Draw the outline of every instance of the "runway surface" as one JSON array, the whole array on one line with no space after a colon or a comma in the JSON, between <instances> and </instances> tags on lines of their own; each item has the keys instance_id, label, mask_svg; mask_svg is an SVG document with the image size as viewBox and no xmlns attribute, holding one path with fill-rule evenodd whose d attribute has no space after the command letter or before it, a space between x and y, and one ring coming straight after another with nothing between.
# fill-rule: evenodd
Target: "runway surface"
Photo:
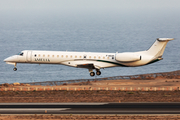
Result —
<instances>
[{"instance_id":1,"label":"runway surface","mask_svg":"<svg viewBox=\"0 0 180 120\"><path fill-rule=\"evenodd\" d=\"M0 103L0 114L180 114L180 103Z\"/></svg>"}]
</instances>

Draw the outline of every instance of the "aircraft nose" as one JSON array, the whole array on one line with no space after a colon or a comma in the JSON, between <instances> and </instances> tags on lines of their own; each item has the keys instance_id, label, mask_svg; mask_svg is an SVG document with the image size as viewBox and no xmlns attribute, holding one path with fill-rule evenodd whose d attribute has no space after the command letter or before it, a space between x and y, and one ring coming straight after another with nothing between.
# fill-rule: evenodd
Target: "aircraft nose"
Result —
<instances>
[{"instance_id":1,"label":"aircraft nose","mask_svg":"<svg viewBox=\"0 0 180 120\"><path fill-rule=\"evenodd\" d=\"M7 57L9 58L4 59L4 62L9 62L11 59L11 57Z\"/></svg>"},{"instance_id":2,"label":"aircraft nose","mask_svg":"<svg viewBox=\"0 0 180 120\"><path fill-rule=\"evenodd\" d=\"M4 58L4 62L13 62L14 61L16 57L14 56L10 56L12 57L9 57L5 59Z\"/></svg>"}]
</instances>

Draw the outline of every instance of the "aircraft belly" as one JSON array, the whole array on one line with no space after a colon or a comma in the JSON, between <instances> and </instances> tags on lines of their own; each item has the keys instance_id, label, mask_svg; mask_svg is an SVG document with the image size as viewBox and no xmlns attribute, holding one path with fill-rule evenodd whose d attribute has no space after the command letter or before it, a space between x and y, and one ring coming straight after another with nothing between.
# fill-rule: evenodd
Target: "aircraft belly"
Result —
<instances>
[{"instance_id":1,"label":"aircraft belly","mask_svg":"<svg viewBox=\"0 0 180 120\"><path fill-rule=\"evenodd\" d=\"M86 65L87 66L89 64L94 64L92 65L97 66L101 68L113 67L117 66L116 65L109 63L102 62L98 61L91 61L83 60L81 61L71 61L61 62L61 64L74 67L79 67L79 65ZM83 68L88 68L86 67L80 67Z\"/></svg>"},{"instance_id":2,"label":"aircraft belly","mask_svg":"<svg viewBox=\"0 0 180 120\"><path fill-rule=\"evenodd\" d=\"M13 62L6 62L6 64L16 65L15 64L17 63Z\"/></svg>"},{"instance_id":3,"label":"aircraft belly","mask_svg":"<svg viewBox=\"0 0 180 120\"><path fill-rule=\"evenodd\" d=\"M152 58L151 60L147 59L143 59L143 60L133 62L125 63L120 63L122 64L129 67L133 67L145 65L152 61Z\"/></svg>"},{"instance_id":4,"label":"aircraft belly","mask_svg":"<svg viewBox=\"0 0 180 120\"><path fill-rule=\"evenodd\" d=\"M96 62L95 64L96 66L100 66L102 68L114 67L118 66L117 65L110 63L100 62Z\"/></svg>"}]
</instances>

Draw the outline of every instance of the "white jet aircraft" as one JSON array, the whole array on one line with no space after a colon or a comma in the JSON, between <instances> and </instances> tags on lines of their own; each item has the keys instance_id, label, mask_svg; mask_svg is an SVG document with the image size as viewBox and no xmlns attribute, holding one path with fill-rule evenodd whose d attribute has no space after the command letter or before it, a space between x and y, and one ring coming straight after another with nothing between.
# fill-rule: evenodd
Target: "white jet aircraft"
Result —
<instances>
[{"instance_id":1,"label":"white jet aircraft","mask_svg":"<svg viewBox=\"0 0 180 120\"><path fill-rule=\"evenodd\" d=\"M15 66L13 70L16 71L17 69L16 67L17 63L21 63L40 64L59 64L80 68L85 68L89 70L90 74L90 76L94 76L95 74L93 71L94 69L96 70L96 75L100 75L101 74L100 69L104 68L113 67L133 67L145 65L158 61L163 59L162 56L165 49L166 45L170 40L175 40L172 38L158 38L153 45L149 49L145 51L133 52L113 53L107 53L87 52L81 52L51 51L47 51L27 50L21 51L19 54L9 57L4 60L7 64L12 64Z\"/></svg>"}]
</instances>

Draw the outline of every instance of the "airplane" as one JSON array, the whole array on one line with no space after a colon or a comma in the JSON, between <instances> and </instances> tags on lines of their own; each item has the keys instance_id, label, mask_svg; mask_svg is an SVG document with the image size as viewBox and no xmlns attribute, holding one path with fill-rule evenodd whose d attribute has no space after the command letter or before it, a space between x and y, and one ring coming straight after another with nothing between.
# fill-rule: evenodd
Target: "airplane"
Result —
<instances>
[{"instance_id":1,"label":"airplane","mask_svg":"<svg viewBox=\"0 0 180 120\"><path fill-rule=\"evenodd\" d=\"M133 52L129 52L117 53L119 52L113 53L108 53L88 52L77 52L57 51L48 51L28 50L24 50L19 53L16 55L11 56L3 60L8 64L10 64L14 65L13 71L17 71L17 66L16 68L17 63L21 63L40 64L59 64L74 67L81 68L85 68L89 70L90 76L94 76L95 72L92 71L96 69L96 75L101 75L101 73L100 69L111 67L133 67L147 65L158 61L163 59L162 56L164 52L166 46L169 41L174 40L174 38L157 38L153 45L147 50L145 51Z\"/></svg>"}]
</instances>

